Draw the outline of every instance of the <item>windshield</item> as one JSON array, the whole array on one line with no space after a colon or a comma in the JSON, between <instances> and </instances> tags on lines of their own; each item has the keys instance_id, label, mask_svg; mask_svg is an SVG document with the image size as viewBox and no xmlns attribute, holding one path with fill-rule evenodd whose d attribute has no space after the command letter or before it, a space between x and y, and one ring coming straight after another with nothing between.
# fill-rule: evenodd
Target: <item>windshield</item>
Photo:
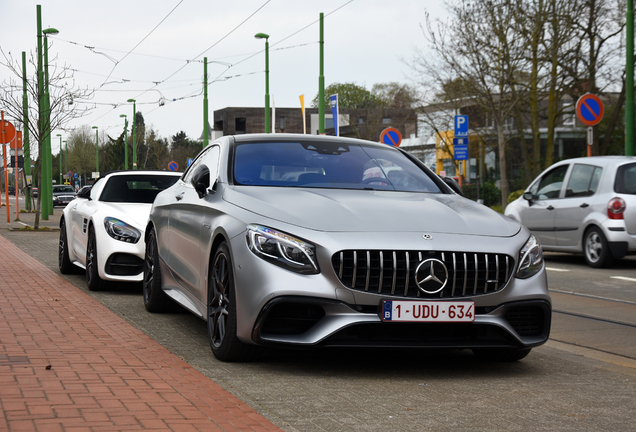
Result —
<instances>
[{"instance_id":1,"label":"windshield","mask_svg":"<svg viewBox=\"0 0 636 432\"><path fill-rule=\"evenodd\" d=\"M161 175L143 174L141 175L120 175L109 178L103 189L99 199L106 202L139 203L145 203L152 204L157 194L161 191L173 185L179 179L179 175Z\"/></svg>"},{"instance_id":2,"label":"windshield","mask_svg":"<svg viewBox=\"0 0 636 432\"><path fill-rule=\"evenodd\" d=\"M52 192L55 193L75 193L75 189L71 186L53 186L53 188Z\"/></svg>"},{"instance_id":3,"label":"windshield","mask_svg":"<svg viewBox=\"0 0 636 432\"><path fill-rule=\"evenodd\" d=\"M439 188L425 172L405 155L391 147L381 148L372 146L317 142L305 143L247 143L238 145L235 150L234 183L241 185L317 188L363 189L420 192L440 192Z\"/></svg>"}]
</instances>

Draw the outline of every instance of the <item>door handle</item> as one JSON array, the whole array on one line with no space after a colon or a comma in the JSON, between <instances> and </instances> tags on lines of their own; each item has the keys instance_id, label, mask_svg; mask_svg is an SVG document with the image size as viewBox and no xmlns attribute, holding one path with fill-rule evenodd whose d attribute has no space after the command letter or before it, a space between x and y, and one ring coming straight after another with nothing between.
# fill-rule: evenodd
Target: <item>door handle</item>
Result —
<instances>
[{"instance_id":1,"label":"door handle","mask_svg":"<svg viewBox=\"0 0 636 432\"><path fill-rule=\"evenodd\" d=\"M551 205L547 207L547 210L554 210L554 207Z\"/></svg>"},{"instance_id":2,"label":"door handle","mask_svg":"<svg viewBox=\"0 0 636 432\"><path fill-rule=\"evenodd\" d=\"M589 204L585 203L584 203L580 205L581 208L585 208L589 207Z\"/></svg>"},{"instance_id":3,"label":"door handle","mask_svg":"<svg viewBox=\"0 0 636 432\"><path fill-rule=\"evenodd\" d=\"M181 201L179 200L183 199L184 193L182 192L179 194L175 195L176 200Z\"/></svg>"}]
</instances>

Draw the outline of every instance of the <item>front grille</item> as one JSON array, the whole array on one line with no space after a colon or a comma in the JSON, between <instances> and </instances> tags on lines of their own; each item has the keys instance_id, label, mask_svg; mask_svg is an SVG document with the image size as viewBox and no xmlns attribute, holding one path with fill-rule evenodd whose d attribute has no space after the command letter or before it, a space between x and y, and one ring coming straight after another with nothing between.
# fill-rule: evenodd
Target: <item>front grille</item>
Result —
<instances>
[{"instance_id":1,"label":"front grille","mask_svg":"<svg viewBox=\"0 0 636 432\"><path fill-rule=\"evenodd\" d=\"M454 298L481 295L501 291L506 285L514 271L514 258L504 254L461 252L369 250L346 250L335 253L332 257L332 266L342 284L354 290L396 297L415 298ZM436 259L444 263L448 272L447 284L441 291L434 294L428 294L418 288L415 279L415 273L419 264L428 259Z\"/></svg>"},{"instance_id":2,"label":"front grille","mask_svg":"<svg viewBox=\"0 0 636 432\"><path fill-rule=\"evenodd\" d=\"M540 335L543 333L545 325L545 314L544 309L538 306L515 306L517 307L512 307L505 313L505 318L520 336L535 336Z\"/></svg>"}]
</instances>

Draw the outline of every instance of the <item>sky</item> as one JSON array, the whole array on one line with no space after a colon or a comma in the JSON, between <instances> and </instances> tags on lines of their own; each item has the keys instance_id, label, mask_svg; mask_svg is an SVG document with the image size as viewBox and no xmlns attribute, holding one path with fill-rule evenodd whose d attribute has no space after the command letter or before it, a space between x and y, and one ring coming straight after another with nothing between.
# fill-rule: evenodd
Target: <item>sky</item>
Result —
<instances>
[{"instance_id":1,"label":"sky","mask_svg":"<svg viewBox=\"0 0 636 432\"><path fill-rule=\"evenodd\" d=\"M151 126L161 138L169 138L183 130L191 139L199 139L203 129L203 57L208 59L209 122L213 125L213 111L228 107L264 107L265 83L265 67L264 40L254 38L255 33L269 34L270 93L274 107L300 107L299 95L304 95L306 107L318 92L319 60L319 14L324 12L324 65L325 87L332 83L353 82L369 89L376 83L394 82L411 83L412 72L408 64L416 49L425 49L426 44L420 25L424 25L426 11L435 19L444 15L443 0L323 0L319 2L304 0L125 0L0 0L0 47L20 62L22 51L35 53L37 45L36 5L41 5L43 29L54 27L60 33L49 37L49 73L65 66L73 70L75 86L96 90L91 99L73 101L93 108L88 115L75 119L53 134L61 133L64 139L72 129L85 125L98 127L99 132L117 138L124 129L123 113L132 121L133 106L126 100L136 99L136 109L144 115L147 131ZM0 84L12 76L6 68L0 66ZM28 64L29 76L35 72L35 66ZM53 154L59 151L53 139Z\"/></svg>"}]
</instances>

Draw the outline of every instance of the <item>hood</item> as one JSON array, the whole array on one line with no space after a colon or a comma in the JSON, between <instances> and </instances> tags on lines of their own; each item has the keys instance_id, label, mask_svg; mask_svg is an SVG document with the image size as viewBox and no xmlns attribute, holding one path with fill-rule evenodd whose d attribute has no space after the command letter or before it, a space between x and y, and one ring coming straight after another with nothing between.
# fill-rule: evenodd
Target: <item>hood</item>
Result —
<instances>
[{"instance_id":1,"label":"hood","mask_svg":"<svg viewBox=\"0 0 636 432\"><path fill-rule=\"evenodd\" d=\"M121 220L143 230L144 230L148 221L152 204L130 203L121 203L99 202L103 206L101 212L106 217L110 216Z\"/></svg>"},{"instance_id":2,"label":"hood","mask_svg":"<svg viewBox=\"0 0 636 432\"><path fill-rule=\"evenodd\" d=\"M484 206L457 195L384 191L296 188L257 187L236 186L225 189L223 197L225 201L261 216L309 229L330 232L407 232L442 233L488 236L509 237L519 232L521 227L518 223Z\"/></svg>"}]
</instances>

